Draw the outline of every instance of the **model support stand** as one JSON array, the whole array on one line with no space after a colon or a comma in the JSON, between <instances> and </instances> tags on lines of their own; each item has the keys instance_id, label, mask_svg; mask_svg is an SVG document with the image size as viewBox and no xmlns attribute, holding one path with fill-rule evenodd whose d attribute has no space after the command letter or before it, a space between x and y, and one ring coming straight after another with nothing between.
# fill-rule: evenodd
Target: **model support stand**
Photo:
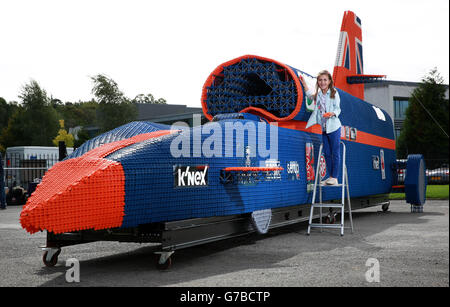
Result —
<instances>
[{"instance_id":1,"label":"model support stand","mask_svg":"<svg viewBox=\"0 0 450 307\"><path fill-rule=\"evenodd\" d=\"M423 207L425 206L421 205L411 204L411 213L423 213Z\"/></svg>"}]
</instances>

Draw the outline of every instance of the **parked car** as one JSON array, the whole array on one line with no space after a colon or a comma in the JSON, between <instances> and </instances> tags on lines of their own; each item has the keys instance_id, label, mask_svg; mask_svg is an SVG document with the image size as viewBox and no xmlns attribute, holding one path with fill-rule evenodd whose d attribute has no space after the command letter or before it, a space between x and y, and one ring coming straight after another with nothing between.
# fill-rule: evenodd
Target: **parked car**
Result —
<instances>
[{"instance_id":1,"label":"parked car","mask_svg":"<svg viewBox=\"0 0 450 307\"><path fill-rule=\"evenodd\" d=\"M447 163L447 167L443 167L431 170L426 169L426 175L428 182L428 184L432 183L443 184L448 184L449 182L449 168Z\"/></svg>"},{"instance_id":2,"label":"parked car","mask_svg":"<svg viewBox=\"0 0 450 307\"><path fill-rule=\"evenodd\" d=\"M25 204L27 200L27 195L25 189L19 186L15 186L17 187L13 187L11 190L10 189L6 195L6 201L8 206L15 205L21 205L21 206Z\"/></svg>"},{"instance_id":3,"label":"parked car","mask_svg":"<svg viewBox=\"0 0 450 307\"><path fill-rule=\"evenodd\" d=\"M397 176L398 180L397 183L400 184L404 184L406 175L406 165L407 159L397 159L397 164L399 165L403 165L404 168L397 168Z\"/></svg>"}]
</instances>

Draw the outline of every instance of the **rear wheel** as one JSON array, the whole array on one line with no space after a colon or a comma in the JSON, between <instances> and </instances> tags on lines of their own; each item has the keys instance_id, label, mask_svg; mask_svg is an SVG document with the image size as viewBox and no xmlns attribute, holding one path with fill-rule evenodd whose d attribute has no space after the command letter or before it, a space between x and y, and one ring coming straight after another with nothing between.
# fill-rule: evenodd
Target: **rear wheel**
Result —
<instances>
[{"instance_id":1,"label":"rear wheel","mask_svg":"<svg viewBox=\"0 0 450 307\"><path fill-rule=\"evenodd\" d=\"M337 218L337 213L333 212L330 212L325 218L325 219L324 223L327 224L335 224L337 219L336 216Z\"/></svg>"},{"instance_id":2,"label":"rear wheel","mask_svg":"<svg viewBox=\"0 0 450 307\"><path fill-rule=\"evenodd\" d=\"M161 257L157 257L156 266L158 270L165 270L169 269L172 265L172 259L173 258L169 257L162 263L161 262Z\"/></svg>"}]
</instances>

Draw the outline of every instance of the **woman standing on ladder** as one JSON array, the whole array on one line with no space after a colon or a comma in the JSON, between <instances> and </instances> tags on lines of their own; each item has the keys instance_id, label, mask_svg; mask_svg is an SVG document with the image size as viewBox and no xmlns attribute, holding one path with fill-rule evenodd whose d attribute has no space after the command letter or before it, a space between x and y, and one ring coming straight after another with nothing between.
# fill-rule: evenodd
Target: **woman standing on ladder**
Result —
<instances>
[{"instance_id":1,"label":"woman standing on ladder","mask_svg":"<svg viewBox=\"0 0 450 307\"><path fill-rule=\"evenodd\" d=\"M325 161L330 177L320 183L322 184L333 185L338 184L337 178L339 173L340 161L340 147L341 123L338 117L341 111L340 106L340 98L339 94L334 86L332 75L326 69L318 73L315 92L309 89L301 74L299 77L307 96L315 102L314 110L307 123L306 129L316 124L320 124L322 128L322 138Z\"/></svg>"}]
</instances>

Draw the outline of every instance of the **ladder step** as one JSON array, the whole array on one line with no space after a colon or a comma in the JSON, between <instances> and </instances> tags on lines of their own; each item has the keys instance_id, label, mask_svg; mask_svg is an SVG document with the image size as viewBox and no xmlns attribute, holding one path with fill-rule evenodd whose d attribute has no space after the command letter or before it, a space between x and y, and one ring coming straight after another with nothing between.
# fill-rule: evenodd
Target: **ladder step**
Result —
<instances>
[{"instance_id":1,"label":"ladder step","mask_svg":"<svg viewBox=\"0 0 450 307\"><path fill-rule=\"evenodd\" d=\"M321 224L314 223L310 224L310 227L321 228L342 228L342 225L340 224Z\"/></svg>"},{"instance_id":2,"label":"ladder step","mask_svg":"<svg viewBox=\"0 0 450 307\"><path fill-rule=\"evenodd\" d=\"M341 228L341 225L339 224L319 224L315 223L317 224L311 224L311 227L318 228ZM352 229L353 232L353 230L351 226L350 226L344 226L344 229Z\"/></svg>"},{"instance_id":3,"label":"ladder step","mask_svg":"<svg viewBox=\"0 0 450 307\"><path fill-rule=\"evenodd\" d=\"M326 184L320 184L321 187L342 187L343 184L328 185Z\"/></svg>"},{"instance_id":4,"label":"ladder step","mask_svg":"<svg viewBox=\"0 0 450 307\"><path fill-rule=\"evenodd\" d=\"M316 207L331 208L341 208L345 206L343 204L329 203L321 203L323 204L318 203L314 203L313 202L312 207Z\"/></svg>"}]
</instances>

